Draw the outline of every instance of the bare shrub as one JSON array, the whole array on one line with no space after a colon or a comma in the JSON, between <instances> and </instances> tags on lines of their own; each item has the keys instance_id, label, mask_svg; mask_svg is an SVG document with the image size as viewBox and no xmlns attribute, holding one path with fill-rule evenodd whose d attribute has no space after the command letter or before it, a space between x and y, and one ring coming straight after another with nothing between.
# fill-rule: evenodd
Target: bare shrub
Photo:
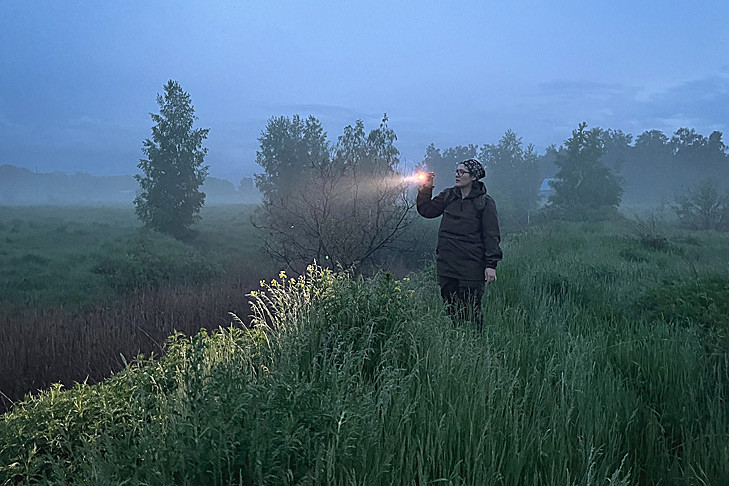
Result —
<instances>
[{"instance_id":1,"label":"bare shrub","mask_svg":"<svg viewBox=\"0 0 729 486\"><path fill-rule=\"evenodd\" d=\"M642 218L636 213L633 214L634 220L628 222L629 231L632 237L636 240L644 247L653 250L666 251L669 247L668 238L665 236L663 228L664 225L663 220L662 209L661 212L650 211L646 217Z\"/></svg>"}]
</instances>

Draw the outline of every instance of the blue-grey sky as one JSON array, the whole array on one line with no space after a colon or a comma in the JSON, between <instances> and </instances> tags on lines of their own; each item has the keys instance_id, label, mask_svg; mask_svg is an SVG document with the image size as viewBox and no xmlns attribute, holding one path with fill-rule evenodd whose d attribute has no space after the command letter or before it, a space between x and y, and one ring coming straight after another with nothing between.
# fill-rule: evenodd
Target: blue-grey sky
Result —
<instances>
[{"instance_id":1,"label":"blue-grey sky","mask_svg":"<svg viewBox=\"0 0 729 486\"><path fill-rule=\"evenodd\" d=\"M212 129L206 142L211 175L236 181L261 169L255 163L257 139L270 116L310 113L321 120L331 140L336 140L344 126L362 118L368 129L375 128L386 111L404 159L411 164L421 159L429 142L443 149L453 145L494 143L510 128L540 151L550 144L560 145L581 122L636 134L655 128L669 135L680 127L689 126L706 135L714 130L729 131L729 3L724 0L670 1L404 1L130 1L106 2L1 0L0 11L0 165L7 163L42 171L87 172L100 175L134 173L152 123L148 113L159 111L155 99L168 79L176 79L191 96L199 119L196 126Z\"/></svg>"}]
</instances>

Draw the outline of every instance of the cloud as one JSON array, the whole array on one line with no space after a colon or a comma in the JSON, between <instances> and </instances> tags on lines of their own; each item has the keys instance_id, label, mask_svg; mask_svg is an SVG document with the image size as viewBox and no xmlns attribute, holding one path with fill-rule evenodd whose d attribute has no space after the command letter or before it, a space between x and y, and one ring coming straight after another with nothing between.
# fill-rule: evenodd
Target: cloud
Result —
<instances>
[{"instance_id":1,"label":"cloud","mask_svg":"<svg viewBox=\"0 0 729 486\"><path fill-rule=\"evenodd\" d=\"M645 94L638 103L647 122L665 125L678 123L678 126L673 125L672 130L682 127L696 128L699 132L720 127L727 130L729 121L729 74L722 74L709 76L680 83L663 90Z\"/></svg>"},{"instance_id":2,"label":"cloud","mask_svg":"<svg viewBox=\"0 0 729 486\"><path fill-rule=\"evenodd\" d=\"M556 80L535 84L524 89L522 95L509 104L481 111L480 116L485 120L497 120L504 128L511 127L528 142L535 143L539 149L552 143L561 144L581 121L586 121L590 127L614 128L637 135L651 129L658 129L669 135L682 127L689 127L707 135L715 130L727 132L729 128L729 71L690 80L659 88L648 86L569 80Z\"/></svg>"},{"instance_id":3,"label":"cloud","mask_svg":"<svg viewBox=\"0 0 729 486\"><path fill-rule=\"evenodd\" d=\"M555 80L537 84L536 96L547 97L609 97L618 95L624 95L630 88L618 84L604 83L590 81L568 80Z\"/></svg>"}]
</instances>

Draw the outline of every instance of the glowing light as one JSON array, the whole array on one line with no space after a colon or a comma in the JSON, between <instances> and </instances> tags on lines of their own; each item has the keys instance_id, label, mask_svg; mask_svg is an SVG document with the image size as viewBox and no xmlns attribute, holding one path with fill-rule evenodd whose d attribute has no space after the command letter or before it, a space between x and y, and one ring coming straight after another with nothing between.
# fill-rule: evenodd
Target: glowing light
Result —
<instances>
[{"instance_id":1,"label":"glowing light","mask_svg":"<svg viewBox=\"0 0 729 486\"><path fill-rule=\"evenodd\" d=\"M428 173L420 172L410 176L402 177L402 182L405 183L421 183L425 181L427 177Z\"/></svg>"}]
</instances>

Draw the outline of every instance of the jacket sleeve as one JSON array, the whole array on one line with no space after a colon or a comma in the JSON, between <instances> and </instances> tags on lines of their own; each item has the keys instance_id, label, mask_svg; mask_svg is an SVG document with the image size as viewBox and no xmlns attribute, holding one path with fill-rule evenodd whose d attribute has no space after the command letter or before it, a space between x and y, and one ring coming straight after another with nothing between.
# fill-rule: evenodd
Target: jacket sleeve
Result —
<instances>
[{"instance_id":1,"label":"jacket sleeve","mask_svg":"<svg viewBox=\"0 0 729 486\"><path fill-rule=\"evenodd\" d=\"M495 269L498 262L502 259L503 255L500 246L500 233L498 221L498 217L495 203L492 198L487 197L485 206L482 215L482 236L484 241L485 251L485 267Z\"/></svg>"},{"instance_id":2,"label":"jacket sleeve","mask_svg":"<svg viewBox=\"0 0 729 486\"><path fill-rule=\"evenodd\" d=\"M435 218L442 215L446 204L446 190L443 191L435 197L432 197L432 187L419 187L416 202L417 210L419 214L426 218Z\"/></svg>"}]
</instances>

